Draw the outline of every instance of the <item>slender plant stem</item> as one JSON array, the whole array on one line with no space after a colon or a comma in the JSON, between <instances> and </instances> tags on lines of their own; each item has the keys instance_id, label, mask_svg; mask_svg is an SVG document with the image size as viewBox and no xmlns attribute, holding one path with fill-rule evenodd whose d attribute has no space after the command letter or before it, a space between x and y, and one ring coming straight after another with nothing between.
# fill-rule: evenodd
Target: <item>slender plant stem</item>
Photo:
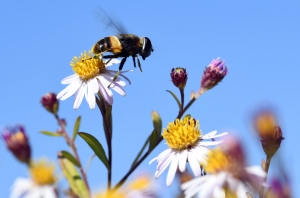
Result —
<instances>
[{"instance_id":1,"label":"slender plant stem","mask_svg":"<svg viewBox=\"0 0 300 198\"><path fill-rule=\"evenodd\" d=\"M184 101L184 89L178 89L180 90L181 98L181 102L180 113L183 113Z\"/></svg>"},{"instance_id":2,"label":"slender plant stem","mask_svg":"<svg viewBox=\"0 0 300 198\"><path fill-rule=\"evenodd\" d=\"M265 164L263 168L263 169L266 173L265 183L267 180L268 172L272 157L273 156L268 156L267 154ZM258 197L263 198L264 196L264 187L262 185L260 192L260 196Z\"/></svg>"},{"instance_id":3,"label":"slender plant stem","mask_svg":"<svg viewBox=\"0 0 300 198\"><path fill-rule=\"evenodd\" d=\"M66 130L65 125L62 120L61 120L57 114L55 114L55 117L58 123L61 128L61 132L65 139L67 143L70 147L74 155L80 166L79 167L80 172L83 178L83 180L88 190L90 196L90 190L86 175L82 167L80 159L76 148L74 143L70 137L69 136Z\"/></svg>"},{"instance_id":4,"label":"slender plant stem","mask_svg":"<svg viewBox=\"0 0 300 198\"><path fill-rule=\"evenodd\" d=\"M117 190L122 186L133 171L143 162L154 149L154 148L162 142L163 138L164 137L160 136L157 142L157 143L153 149L149 151L149 150L135 163L123 177L116 185L112 190L112 191L116 191ZM183 111L179 111L179 113L176 119L180 119L190 106L195 102L198 97L196 98L194 98L191 100L189 102L183 109ZM184 100L181 98L181 99L183 105ZM184 94L181 94L181 97L183 97L184 97Z\"/></svg>"}]
</instances>

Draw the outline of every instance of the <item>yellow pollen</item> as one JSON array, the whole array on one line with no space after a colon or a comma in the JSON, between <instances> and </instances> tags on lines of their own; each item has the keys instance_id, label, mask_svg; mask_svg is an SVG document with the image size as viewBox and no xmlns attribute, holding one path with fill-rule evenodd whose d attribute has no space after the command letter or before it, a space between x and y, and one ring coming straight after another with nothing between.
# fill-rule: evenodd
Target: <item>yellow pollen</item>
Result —
<instances>
[{"instance_id":1,"label":"yellow pollen","mask_svg":"<svg viewBox=\"0 0 300 198\"><path fill-rule=\"evenodd\" d=\"M147 176L142 176L144 177L141 177L137 179L136 179L130 183L129 188L131 188L133 190L142 190L147 188L150 184L150 178L146 177Z\"/></svg>"},{"instance_id":2,"label":"yellow pollen","mask_svg":"<svg viewBox=\"0 0 300 198\"><path fill-rule=\"evenodd\" d=\"M95 194L94 198L126 198L126 195L123 193L119 191L114 192L110 191L106 192L102 192L97 194Z\"/></svg>"},{"instance_id":3,"label":"yellow pollen","mask_svg":"<svg viewBox=\"0 0 300 198\"><path fill-rule=\"evenodd\" d=\"M50 163L44 159L40 160L41 161L31 163L30 166L29 170L33 181L34 181L34 183L40 186L45 185L51 185L55 183L56 182L56 178L54 174L54 164Z\"/></svg>"},{"instance_id":4,"label":"yellow pollen","mask_svg":"<svg viewBox=\"0 0 300 198\"><path fill-rule=\"evenodd\" d=\"M217 172L229 170L229 169L232 165L232 160L229 159L229 156L224 153L221 148L217 148L212 150L208 154L208 158L207 163L203 165L204 168L207 173L217 173Z\"/></svg>"},{"instance_id":5,"label":"yellow pollen","mask_svg":"<svg viewBox=\"0 0 300 198\"><path fill-rule=\"evenodd\" d=\"M223 190L224 188L225 196L227 198L238 198L236 192L231 191L228 187L224 187Z\"/></svg>"},{"instance_id":6,"label":"yellow pollen","mask_svg":"<svg viewBox=\"0 0 300 198\"><path fill-rule=\"evenodd\" d=\"M82 80L87 81L94 78L95 77L100 74L103 69L105 69L105 64L101 58L95 57L92 55L91 51L86 52L85 50L84 53L82 53L80 57L78 57L74 56L70 64L71 65L73 70Z\"/></svg>"},{"instance_id":7,"label":"yellow pollen","mask_svg":"<svg viewBox=\"0 0 300 198\"><path fill-rule=\"evenodd\" d=\"M201 133L199 125L199 121L196 121L192 118L185 117L185 118L181 120L177 119L173 122L169 123L166 130L166 128L165 128L162 134L163 138L165 139L167 143L169 148L175 149L179 151L187 149L190 149L197 145L197 144L200 140Z\"/></svg>"}]
</instances>

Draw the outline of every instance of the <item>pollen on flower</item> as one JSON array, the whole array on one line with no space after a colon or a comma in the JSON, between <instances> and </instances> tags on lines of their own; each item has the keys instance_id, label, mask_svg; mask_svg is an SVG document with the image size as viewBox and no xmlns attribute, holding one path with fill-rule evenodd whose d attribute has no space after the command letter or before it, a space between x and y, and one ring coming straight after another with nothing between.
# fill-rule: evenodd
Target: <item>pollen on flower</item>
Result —
<instances>
[{"instance_id":1,"label":"pollen on flower","mask_svg":"<svg viewBox=\"0 0 300 198\"><path fill-rule=\"evenodd\" d=\"M110 191L106 192L105 190L105 192L101 192L94 195L94 198L126 198L126 195L123 193L119 191L114 191L116 192Z\"/></svg>"},{"instance_id":2,"label":"pollen on flower","mask_svg":"<svg viewBox=\"0 0 300 198\"><path fill-rule=\"evenodd\" d=\"M136 179L129 184L129 188L131 188L133 190L139 190L146 189L150 184L150 179L151 178L147 177L143 176L145 177L141 177L137 179Z\"/></svg>"},{"instance_id":3,"label":"pollen on flower","mask_svg":"<svg viewBox=\"0 0 300 198\"><path fill-rule=\"evenodd\" d=\"M229 156L224 153L221 148L217 148L212 150L208 154L208 156L207 163L203 165L204 168L207 173L215 173L228 170L231 166L232 160L229 159Z\"/></svg>"},{"instance_id":4,"label":"pollen on flower","mask_svg":"<svg viewBox=\"0 0 300 198\"><path fill-rule=\"evenodd\" d=\"M30 165L30 173L33 180L36 184L41 186L44 185L51 185L55 183L56 182L56 178L54 174L54 164L50 163L43 159L43 160L38 161L36 162L32 162Z\"/></svg>"},{"instance_id":5,"label":"pollen on flower","mask_svg":"<svg viewBox=\"0 0 300 198\"><path fill-rule=\"evenodd\" d=\"M101 70L105 69L105 64L102 59L97 57L93 57L91 51L86 52L85 50L84 53L82 53L80 57L78 57L74 56L70 64L71 65L73 70L82 80L87 81L95 77L101 73Z\"/></svg>"},{"instance_id":6,"label":"pollen on flower","mask_svg":"<svg viewBox=\"0 0 300 198\"><path fill-rule=\"evenodd\" d=\"M169 123L169 124L162 134L163 138L166 140L169 147L170 148L178 150L190 149L194 147L198 142L200 139L201 133L199 125L199 121L195 121L194 118L189 118L187 117L181 120L177 119L173 122Z\"/></svg>"}]
</instances>

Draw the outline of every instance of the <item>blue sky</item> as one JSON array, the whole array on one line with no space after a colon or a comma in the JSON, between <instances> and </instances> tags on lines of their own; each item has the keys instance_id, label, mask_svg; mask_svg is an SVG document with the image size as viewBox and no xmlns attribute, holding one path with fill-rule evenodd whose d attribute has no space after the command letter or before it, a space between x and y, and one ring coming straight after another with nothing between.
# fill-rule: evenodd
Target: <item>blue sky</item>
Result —
<instances>
[{"instance_id":1,"label":"blue sky","mask_svg":"<svg viewBox=\"0 0 300 198\"><path fill-rule=\"evenodd\" d=\"M192 90L197 90L204 67L213 59L219 57L226 60L229 70L228 76L217 87L201 96L188 112L200 120L201 129L205 133L214 130L231 132L239 136L247 149L248 165L259 165L264 153L251 127L251 116L262 107L266 106L275 108L285 138L277 155L281 157L288 172L292 177L294 191L300 184L298 168L300 164L299 157L294 153L299 147L299 95L297 87L300 83L298 58L299 54L299 37L300 33L298 9L300 5L299 1L166 1L162 2L118 1L85 1L45 1L36 2L4 1L0 7L1 43L0 51L1 67L0 89L2 94L0 105L0 125L5 126L20 123L25 125L32 145L34 159L45 155L55 161L57 151L68 149L63 139L46 137L38 133L44 129L55 131L58 127L52 116L44 110L39 102L41 96L49 91L58 93L65 87L60 84L61 79L73 73L69 63L73 56L77 56L85 50L89 50L95 42L104 37L115 34L102 30L92 16L93 11L98 4L107 11L116 14L123 22L131 33L150 38L154 47L154 53L142 63L143 73L136 69L128 75L133 84L126 87L126 98L114 93L113 117L114 121L113 154L113 183L118 182L128 169L136 153L152 129L151 110L159 111L165 127L178 114L177 104L165 90L170 90L179 94L170 80L170 72L173 67L185 67L189 74L186 89L186 101ZM78 111L72 109L73 97L60 103L60 115L67 119L69 132L71 132L74 121L78 115L82 116L81 130L93 134L105 145L100 114L98 110L90 110L84 100ZM0 194L7 198L12 182L19 176L27 176L26 167L18 163L6 149L5 144L0 143ZM106 185L106 173L103 165L96 158L92 163L88 173L89 183L94 191ZM136 172L147 171L154 175L155 165L148 166L148 162L167 147L162 142L144 162ZM79 138L75 140L83 163L87 162L93 151ZM125 64L124 69L134 69L130 58ZM164 186L166 173L157 180ZM271 175L276 173L275 162L271 167ZM166 191L169 195L175 192L174 187Z\"/></svg>"}]
</instances>

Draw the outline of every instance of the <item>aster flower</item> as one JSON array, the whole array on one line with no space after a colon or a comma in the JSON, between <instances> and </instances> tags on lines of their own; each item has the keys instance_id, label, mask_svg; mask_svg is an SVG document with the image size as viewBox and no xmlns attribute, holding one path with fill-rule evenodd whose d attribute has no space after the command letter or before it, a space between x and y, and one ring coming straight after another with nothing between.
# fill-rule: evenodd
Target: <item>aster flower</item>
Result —
<instances>
[{"instance_id":1,"label":"aster flower","mask_svg":"<svg viewBox=\"0 0 300 198\"><path fill-rule=\"evenodd\" d=\"M157 156L148 163L150 164L155 161L158 163L155 174L155 178L157 178L163 173L166 168L170 165L166 181L167 186L171 185L175 176L178 167L180 172L183 172L186 170L186 162L188 161L193 172L196 177L201 175L200 163L205 163L209 150L208 146L212 146L220 144L223 141L206 142L202 140L211 139L226 135L227 132L217 135L216 136L217 131L213 131L205 135L202 134L199 127L199 121L197 121L193 118L186 117L181 120L177 119L173 122L169 123L168 128L163 130L162 136L167 142L169 148L164 151Z\"/></svg>"},{"instance_id":2,"label":"aster flower","mask_svg":"<svg viewBox=\"0 0 300 198\"><path fill-rule=\"evenodd\" d=\"M7 127L3 129L3 131L2 136L8 148L14 155L19 161L23 162L28 164L30 161L31 153L31 149L27 136L25 132L25 128L21 125L17 125L13 127Z\"/></svg>"},{"instance_id":3,"label":"aster flower","mask_svg":"<svg viewBox=\"0 0 300 198\"><path fill-rule=\"evenodd\" d=\"M108 71L107 67L120 62L119 60L113 59L107 64L100 58L94 57L90 51L89 52L85 52L79 57L75 56L72 60L70 64L75 74L67 77L62 80L62 84L68 84L68 86L57 95L57 99L64 100L75 94L75 101L73 107L74 109L78 109L85 95L86 99L90 108L90 109L94 109L96 104L95 98L95 94L99 92L107 103L111 105L113 104L113 95L112 91L107 86L112 82L110 87L118 93L123 96L125 96L125 92L122 88L126 86L126 82L118 78L113 82L112 81L117 71L109 70ZM119 74L124 78L130 83L129 79L122 74L128 71L123 71Z\"/></svg>"},{"instance_id":4,"label":"aster flower","mask_svg":"<svg viewBox=\"0 0 300 198\"><path fill-rule=\"evenodd\" d=\"M233 158L234 156L227 155L221 148L217 148L212 150L208 155L207 163L203 166L205 171L206 171L207 175L195 178L181 185L181 187L184 192L185 198L190 198L198 193L198 198L223 198L227 197L240 198L247 198L246 192L257 192L261 185L266 186L265 181L266 173L258 166L247 167L241 166L244 163L240 164Z\"/></svg>"},{"instance_id":5,"label":"aster flower","mask_svg":"<svg viewBox=\"0 0 300 198\"><path fill-rule=\"evenodd\" d=\"M187 76L188 76L185 68L177 67L176 69L174 68L172 69L170 74L173 84L180 89L184 89L184 88L186 85L187 80Z\"/></svg>"},{"instance_id":6,"label":"aster flower","mask_svg":"<svg viewBox=\"0 0 300 198\"><path fill-rule=\"evenodd\" d=\"M12 187L12 191L10 197L11 198L20 198L18 197L27 198L57 198L54 185L56 182L56 178L54 175L54 164L52 164L45 160L41 160L30 164L29 173L30 171L31 178L17 178Z\"/></svg>"}]
</instances>

